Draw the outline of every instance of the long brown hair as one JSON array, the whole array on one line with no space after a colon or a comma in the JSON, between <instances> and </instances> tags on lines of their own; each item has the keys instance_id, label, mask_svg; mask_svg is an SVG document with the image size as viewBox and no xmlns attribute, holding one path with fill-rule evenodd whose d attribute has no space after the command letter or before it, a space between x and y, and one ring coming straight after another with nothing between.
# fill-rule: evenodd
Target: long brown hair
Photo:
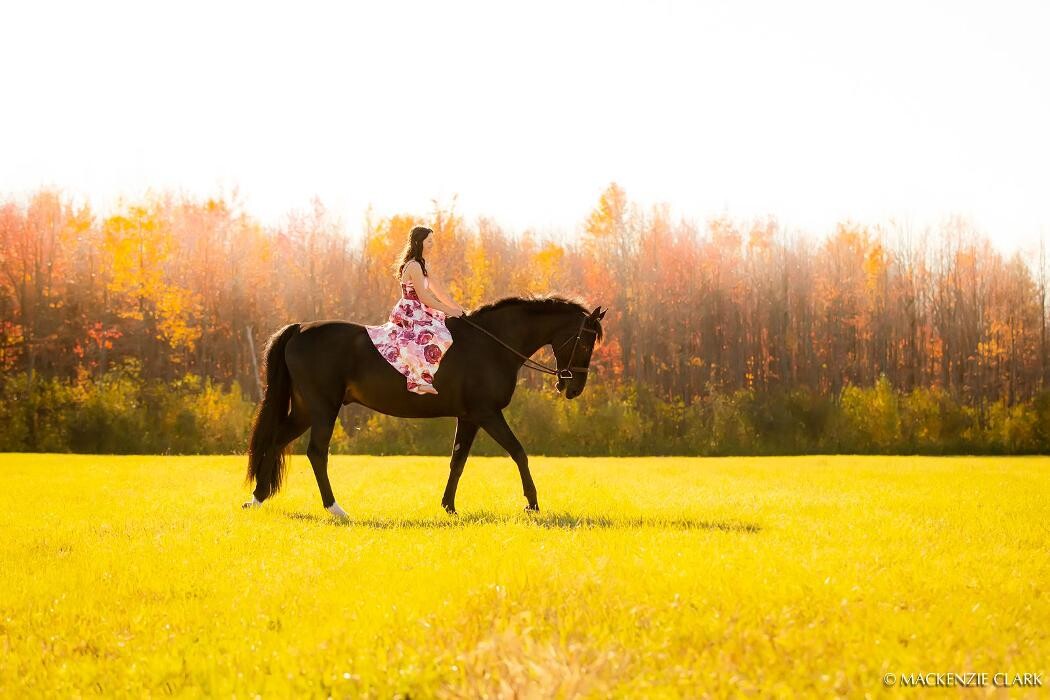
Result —
<instances>
[{"instance_id":1,"label":"long brown hair","mask_svg":"<svg viewBox=\"0 0 1050 700\"><path fill-rule=\"evenodd\" d=\"M399 261L395 263L396 277L400 280L404 266L410 261L414 260L419 263L425 277L427 274L426 263L423 257L423 242L427 236L434 232L432 229L422 226L416 226L411 231L408 237L408 241L402 251Z\"/></svg>"}]
</instances>

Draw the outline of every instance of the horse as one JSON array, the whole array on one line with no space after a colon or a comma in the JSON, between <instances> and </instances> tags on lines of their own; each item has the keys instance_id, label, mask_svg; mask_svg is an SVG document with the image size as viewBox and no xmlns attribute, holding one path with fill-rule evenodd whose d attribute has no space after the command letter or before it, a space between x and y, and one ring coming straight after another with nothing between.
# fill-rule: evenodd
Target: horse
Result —
<instances>
[{"instance_id":1,"label":"horse","mask_svg":"<svg viewBox=\"0 0 1050 700\"><path fill-rule=\"evenodd\" d=\"M440 504L449 515L456 515L455 496L477 430L483 429L506 451L518 467L528 511L539 511L536 487L530 473L527 453L505 420L502 410L510 404L522 365L557 376L556 390L569 400L584 392L593 348L603 337L601 322L607 310L599 306L589 312L580 302L556 295L538 297L507 297L483 306L463 316L445 318L453 340L432 380L438 394L418 394L408 391L405 377L380 354L361 323L333 320L289 324L272 335L266 344L264 370L266 385L253 424L249 443L246 485L255 482L252 501L243 504L244 508L257 507L280 490L284 479L286 446L310 429L308 455L325 509L337 518L349 517L336 501L327 472L330 439L341 405L356 403L387 415L409 418L455 417L457 421L448 481ZM557 370L533 361L530 356L547 344L554 348Z\"/></svg>"}]
</instances>

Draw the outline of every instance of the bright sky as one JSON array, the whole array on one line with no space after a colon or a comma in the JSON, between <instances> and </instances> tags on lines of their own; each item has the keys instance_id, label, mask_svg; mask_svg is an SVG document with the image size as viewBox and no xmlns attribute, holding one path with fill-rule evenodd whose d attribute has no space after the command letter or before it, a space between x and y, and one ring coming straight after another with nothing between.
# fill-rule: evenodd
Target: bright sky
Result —
<instances>
[{"instance_id":1,"label":"bright sky","mask_svg":"<svg viewBox=\"0 0 1050 700\"><path fill-rule=\"evenodd\" d=\"M317 195L354 230L370 203L378 215L430 211L432 198L447 203L458 194L458 210L469 218L487 214L512 231L576 232L605 186L615 179L641 204L669 203L676 214L699 220L724 212L737 218L774 214L789 226L823 234L845 217L869 223L896 217L919 224L961 213L1008 250L1050 235L1050 4L1043 2L546 2L504 3L390 2L317 4L306 2L32 2L0 5L0 195L20 195L48 183L106 209L120 193L134 197L150 186L208 196L238 185L248 210L270 224Z\"/></svg>"}]
</instances>

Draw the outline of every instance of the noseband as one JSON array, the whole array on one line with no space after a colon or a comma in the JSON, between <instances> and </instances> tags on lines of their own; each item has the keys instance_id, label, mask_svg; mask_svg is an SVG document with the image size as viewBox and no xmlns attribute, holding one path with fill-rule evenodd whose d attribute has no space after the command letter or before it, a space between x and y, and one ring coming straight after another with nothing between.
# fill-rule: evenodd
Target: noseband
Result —
<instances>
[{"instance_id":1,"label":"noseband","mask_svg":"<svg viewBox=\"0 0 1050 700\"><path fill-rule=\"evenodd\" d=\"M531 369L555 376L560 380L570 381L574 376L573 371L581 373L588 373L589 367L573 366L576 352L583 334L587 332L597 335L597 330L592 328L586 328L585 324L589 317L585 313L576 334L567 338L555 349L555 353L562 348L571 340L575 341L566 366L563 370L551 368L525 355L509 345L489 331L463 315L457 319L465 322L484 333L525 361L524 365Z\"/></svg>"},{"instance_id":2,"label":"noseband","mask_svg":"<svg viewBox=\"0 0 1050 700\"><path fill-rule=\"evenodd\" d=\"M584 332L588 332L597 335L597 330L592 328L585 328L585 324L588 317L584 315L576 335L574 344L565 368L554 372L558 379L567 381L574 378L573 370L581 373L585 373L589 372L589 368L580 366L572 366L578 346ZM567 344L573 338L569 337L555 349L555 353Z\"/></svg>"}]
</instances>

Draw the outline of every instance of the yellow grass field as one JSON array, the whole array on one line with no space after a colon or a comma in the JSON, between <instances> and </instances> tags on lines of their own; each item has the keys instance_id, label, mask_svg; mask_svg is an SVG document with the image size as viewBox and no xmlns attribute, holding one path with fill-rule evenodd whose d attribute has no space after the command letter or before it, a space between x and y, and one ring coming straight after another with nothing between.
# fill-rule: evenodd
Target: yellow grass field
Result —
<instances>
[{"instance_id":1,"label":"yellow grass field","mask_svg":"<svg viewBox=\"0 0 1050 700\"><path fill-rule=\"evenodd\" d=\"M516 470L508 458L470 458L458 494L459 518L448 518L438 506L447 471L447 457L332 457L331 474L338 502L352 514L350 523L336 524L323 509L305 457L293 457L285 490L257 511L241 511L243 457L131 457L0 454L0 696L378 697L549 696L873 696L1045 696L1050 693L1050 458L795 457L791 458L531 458L543 513L527 516ZM884 674L989 673L983 689L886 687ZM1041 674L1042 687L995 688L995 674Z\"/></svg>"}]
</instances>

